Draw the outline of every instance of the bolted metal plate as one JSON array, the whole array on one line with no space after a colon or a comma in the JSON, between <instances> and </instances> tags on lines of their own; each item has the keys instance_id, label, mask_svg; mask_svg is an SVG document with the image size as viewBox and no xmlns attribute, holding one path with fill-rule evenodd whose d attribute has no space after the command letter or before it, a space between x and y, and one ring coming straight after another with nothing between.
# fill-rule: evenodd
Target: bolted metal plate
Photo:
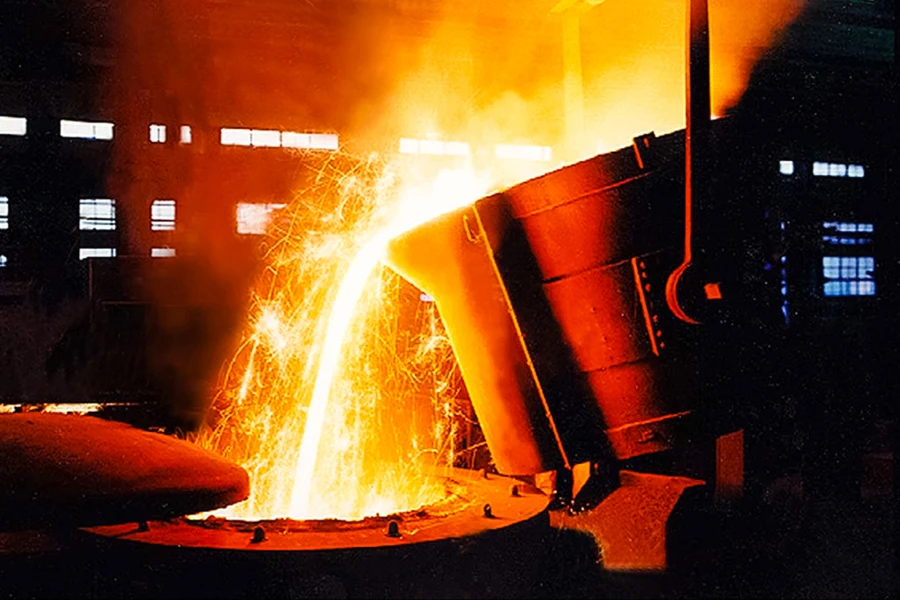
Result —
<instances>
[{"instance_id":1,"label":"bolted metal plate","mask_svg":"<svg viewBox=\"0 0 900 600\"><path fill-rule=\"evenodd\" d=\"M144 527L137 523L86 528L89 533L129 542L191 548L238 550L254 552L281 551L293 552L391 547L469 537L513 527L523 522L545 519L549 500L546 495L522 482L492 474L485 478L481 472L452 468L447 479L447 496L444 501L413 511L392 515L369 517L359 521L273 519L259 522L230 520L216 517L201 519L182 518L170 521L151 522Z\"/></svg>"},{"instance_id":2,"label":"bolted metal plate","mask_svg":"<svg viewBox=\"0 0 900 600\"><path fill-rule=\"evenodd\" d=\"M546 557L546 544L550 534L547 496L517 481L493 475L484 480L479 472L453 470L448 481L448 499L418 511L355 521L294 521L286 519L252 522L219 520L197 521L181 518L168 522L96 527L82 530L81 540L106 571L100 579L106 585L95 595L114 597L202 597L235 598L260 597L323 598L464 598L525 597L539 582Z\"/></svg>"}]
</instances>

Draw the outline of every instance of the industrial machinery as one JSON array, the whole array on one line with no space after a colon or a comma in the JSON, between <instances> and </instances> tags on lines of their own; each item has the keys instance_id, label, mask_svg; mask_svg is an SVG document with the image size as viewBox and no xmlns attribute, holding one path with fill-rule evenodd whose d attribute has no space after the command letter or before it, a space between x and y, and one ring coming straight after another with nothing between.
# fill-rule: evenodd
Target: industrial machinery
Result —
<instances>
[{"instance_id":1,"label":"industrial machinery","mask_svg":"<svg viewBox=\"0 0 900 600\"><path fill-rule=\"evenodd\" d=\"M721 399L728 396L729 374L709 366L726 364L732 323L740 318L733 309L734 284L714 258L713 241L701 227L709 227L710 157L713 152L709 91L708 23L706 2L689 3L689 61L687 130L661 137L648 134L635 139L633 146L565 167L480 200L396 238L389 249L388 264L436 299L497 469L504 474L524 476L556 475L555 493L600 513L615 505L615 518L635 527L587 526L602 539L606 568L655 569L666 567L665 536L669 513L687 488L718 499L739 497L743 483L743 440L737 424L721 417ZM668 489L665 509L659 509L661 488Z\"/></svg>"},{"instance_id":2,"label":"industrial machinery","mask_svg":"<svg viewBox=\"0 0 900 600\"><path fill-rule=\"evenodd\" d=\"M436 300L497 470L503 475L531 479L575 510L554 515L559 527L590 532L601 546L605 568L617 570L663 570L669 567L676 520L696 506L739 498L743 485L743 440L738 423L720 418L722 399L727 397L732 380L717 366L728 365L734 325L741 318L732 308L733 281L717 263L705 225L711 187L709 162L716 151L709 107L707 2L691 1L687 130L659 137L651 133L634 139L633 146L583 161L520 184L411 230L391 242L387 264ZM182 567L177 582L189 581L194 570L238 569L253 573L252 585L239 593L276 593L261 584L275 571L315 595L367 594L438 595L448 592L438 584L475 573L483 584L474 594L504 595L510 582L531 572L548 525L547 498L513 479L480 481L469 476L462 497L484 498L445 518L426 510L398 521L385 516L349 529L332 523L260 526L180 523L116 525L91 529L110 545L105 552L132 556L133 563ZM397 570L439 565L447 571L425 586L412 585ZM79 525L122 523L123 518L74 522ZM497 556L502 548L505 559L486 565L474 557ZM151 512L124 515L139 522L157 516ZM223 575L218 583L223 589L233 581ZM498 576L497 564L505 565L506 578ZM222 505L219 498L197 509Z\"/></svg>"},{"instance_id":3,"label":"industrial machinery","mask_svg":"<svg viewBox=\"0 0 900 600\"><path fill-rule=\"evenodd\" d=\"M681 263L679 224L682 133L659 137L649 135L636 139L633 147L590 159L513 187L429 223L394 240L389 252L388 264L436 299L477 416L499 473L533 477L552 470L557 476L556 493L576 501L590 478L594 481L579 498L582 506L615 495L623 468L631 497L627 512L644 513L643 501L657 502L653 495L633 494L635 484L660 485L661 479L641 476L652 472L663 477L678 496L685 488L710 486L721 497L739 495L742 477L740 433L714 430L714 413L700 400L727 393L720 380L701 381L703 344L716 344L724 326L698 325L679 319L666 302L666 281ZM709 282L711 301L724 302L728 281ZM646 563L622 564L622 568L664 568L663 555L656 554ZM655 526L665 529L665 516ZM568 472L575 480L566 485Z\"/></svg>"}]
</instances>

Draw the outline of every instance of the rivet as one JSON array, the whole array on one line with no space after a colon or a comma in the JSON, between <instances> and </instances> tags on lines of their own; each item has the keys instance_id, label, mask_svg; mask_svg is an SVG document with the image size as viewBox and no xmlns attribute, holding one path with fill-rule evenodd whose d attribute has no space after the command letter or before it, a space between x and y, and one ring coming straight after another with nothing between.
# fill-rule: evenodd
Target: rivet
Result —
<instances>
[{"instance_id":1,"label":"rivet","mask_svg":"<svg viewBox=\"0 0 900 600\"><path fill-rule=\"evenodd\" d=\"M392 520L388 522L388 525L385 533L386 537L397 538L401 537L399 526L399 522L396 520Z\"/></svg>"},{"instance_id":2,"label":"rivet","mask_svg":"<svg viewBox=\"0 0 900 600\"><path fill-rule=\"evenodd\" d=\"M266 535L265 530L260 526L254 527L253 534L251 539L251 543L257 544L262 542L266 540Z\"/></svg>"}]
</instances>

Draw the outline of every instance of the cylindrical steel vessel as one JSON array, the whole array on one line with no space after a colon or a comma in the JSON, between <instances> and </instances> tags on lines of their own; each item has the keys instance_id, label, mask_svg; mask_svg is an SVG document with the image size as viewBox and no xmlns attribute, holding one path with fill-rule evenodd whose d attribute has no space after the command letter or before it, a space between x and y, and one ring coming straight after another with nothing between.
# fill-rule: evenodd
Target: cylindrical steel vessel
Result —
<instances>
[{"instance_id":1,"label":"cylindrical steel vessel","mask_svg":"<svg viewBox=\"0 0 900 600\"><path fill-rule=\"evenodd\" d=\"M697 385L693 357L683 349L689 326L672 317L665 302L665 280L680 261L683 226L683 132L657 138L651 135L636 139L633 147L592 158L523 183L425 225L392 241L387 262L398 272L435 297L492 454L501 473L526 474L595 459L610 446L620 460L673 448L686 424Z\"/></svg>"}]
</instances>

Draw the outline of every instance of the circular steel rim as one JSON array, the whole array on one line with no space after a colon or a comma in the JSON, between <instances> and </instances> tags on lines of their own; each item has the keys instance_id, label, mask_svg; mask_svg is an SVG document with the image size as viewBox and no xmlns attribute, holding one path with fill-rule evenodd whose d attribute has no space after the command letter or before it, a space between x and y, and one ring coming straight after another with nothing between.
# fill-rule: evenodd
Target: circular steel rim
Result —
<instances>
[{"instance_id":1,"label":"circular steel rim","mask_svg":"<svg viewBox=\"0 0 900 600\"><path fill-rule=\"evenodd\" d=\"M288 519L253 521L232 520L214 517L206 520L194 520L184 517L173 520L91 527L82 530L89 534L120 543L174 547L181 549L242 551L249 552L312 552L388 548L477 536L510 528L539 519L547 519L548 497L530 485L507 477L461 469L453 469L448 478L448 489L452 491L447 500L412 511L392 515L368 517L359 521L346 521L334 519L300 521Z\"/></svg>"}]
</instances>

